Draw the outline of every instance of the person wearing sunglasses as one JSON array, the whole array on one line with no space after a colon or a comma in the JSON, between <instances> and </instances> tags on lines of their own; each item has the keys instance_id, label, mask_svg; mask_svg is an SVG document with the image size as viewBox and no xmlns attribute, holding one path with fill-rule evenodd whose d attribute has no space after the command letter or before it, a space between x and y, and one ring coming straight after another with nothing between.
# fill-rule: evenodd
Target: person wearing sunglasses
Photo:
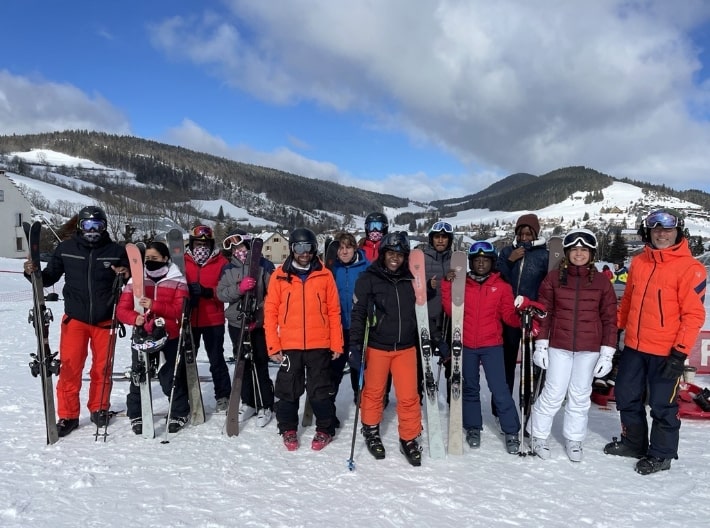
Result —
<instances>
[{"instance_id":1,"label":"person wearing sunglasses","mask_svg":"<svg viewBox=\"0 0 710 528\"><path fill-rule=\"evenodd\" d=\"M563 239L564 256L560 268L549 272L540 287L538 300L548 315L540 320L540 331L535 343L533 358L535 365L546 370L546 380L541 393L534 403L527 427L531 434L531 451L543 460L551 458L549 438L554 418L564 402L563 432L566 453L571 462L580 462L583 457L583 442L586 437L593 378L602 378L611 371L613 356L616 350L617 334L616 322L617 300L612 284L595 266L594 261L597 249L597 238L590 230L579 228L569 232ZM522 308L535 302L521 296L516 304Z\"/></svg>"},{"instance_id":2,"label":"person wearing sunglasses","mask_svg":"<svg viewBox=\"0 0 710 528\"><path fill-rule=\"evenodd\" d=\"M298 422L299 401L305 389L316 420L316 432L310 445L313 450L321 450L332 441L336 430L335 404L331 398L334 390L331 380L330 363L343 353L343 336L338 290L333 276L317 255L318 243L314 232L306 228L296 228L289 236L290 255L272 275L264 303L264 325L268 353L272 361L280 364L275 383L275 395L279 400L275 408L279 432L288 451L299 449Z\"/></svg>"},{"instance_id":3,"label":"person wearing sunglasses","mask_svg":"<svg viewBox=\"0 0 710 528\"><path fill-rule=\"evenodd\" d=\"M449 271L454 235L453 225L444 221L437 221L431 227L428 234L428 245L423 248L425 256L425 273L427 284L427 304L430 333L434 348L434 353L442 358L447 382L446 398L448 403L450 396L450 378L451 362L446 360L449 356L449 343L444 339L444 335L450 336L450 328L444 328L444 324L451 325L444 321L444 313L441 300L441 282Z\"/></svg>"},{"instance_id":4,"label":"person wearing sunglasses","mask_svg":"<svg viewBox=\"0 0 710 528\"><path fill-rule=\"evenodd\" d=\"M413 285L413 276L409 269L410 243L406 232L391 232L384 236L379 247L379 257L359 277L355 285L352 310L349 355L349 363L352 370L359 371L364 367L364 382L360 400L362 431L369 452L378 460L385 458L385 450L380 433L380 424L385 406L384 401L389 375L393 381L397 402L396 410L398 421L399 448L412 466L421 466L421 450L418 439L422 429L422 415L417 377L418 333L415 310L415 295Z\"/></svg>"},{"instance_id":5,"label":"person wearing sunglasses","mask_svg":"<svg viewBox=\"0 0 710 528\"><path fill-rule=\"evenodd\" d=\"M371 212L365 219L364 225L366 236L360 240L359 246L364 252L368 262L374 262L378 257L378 250L381 239L388 233L388 220L385 214L378 212Z\"/></svg>"},{"instance_id":6,"label":"person wearing sunglasses","mask_svg":"<svg viewBox=\"0 0 710 528\"><path fill-rule=\"evenodd\" d=\"M707 276L705 267L693 257L685 233L684 220L678 212L667 209L652 211L642 222L638 232L645 244L643 251L632 259L618 315L618 327L625 331L624 344L619 363L615 387L616 406L620 413L622 429L619 441L615 438L603 448L606 454L639 459L635 466L637 472L644 475L670 469L672 460L678 456L680 421L678 414L677 394L679 379L683 372L685 362L697 339L706 317L704 304ZM649 438L646 403L650 406L652 421Z\"/></svg>"},{"instance_id":7,"label":"person wearing sunglasses","mask_svg":"<svg viewBox=\"0 0 710 528\"><path fill-rule=\"evenodd\" d=\"M505 247L500 251L496 264L496 269L500 272L503 279L511 285L514 298L520 295L532 300L537 300L539 287L547 273L549 253L547 249L545 238L540 235L540 224L537 215L531 213L522 215L517 219L514 232L515 237L511 245ZM503 332L506 382L512 395L514 388L516 367L519 349L522 337L521 325L513 326L504 323ZM493 402L493 414L497 417L497 411ZM527 407L530 402L525 402Z\"/></svg>"},{"instance_id":8,"label":"person wearing sunglasses","mask_svg":"<svg viewBox=\"0 0 710 528\"><path fill-rule=\"evenodd\" d=\"M466 434L466 441L471 448L480 448L483 427L480 394L480 367L482 367L498 413L500 427L503 432L506 451L511 454L517 454L519 450L520 419L513 399L506 384L503 351L503 325L520 326L520 318L514 306L511 286L505 282L494 268L498 255L493 245L487 241L476 241L470 247L468 253L469 270L465 284L462 365L463 388L462 392L463 410L463 423ZM455 270L448 270L441 285L441 297L443 309L447 315L451 316L451 282L456 276Z\"/></svg>"},{"instance_id":9,"label":"person wearing sunglasses","mask_svg":"<svg viewBox=\"0 0 710 528\"><path fill-rule=\"evenodd\" d=\"M228 324L228 331L233 347L233 355L236 357L240 341L248 337L251 347L251 357L246 357L241 394L241 404L238 416L240 426L254 415L257 427L263 428L272 420L274 403L274 390L269 371L269 358L267 353L263 322L263 304L270 278L275 268L273 263L262 256L259 262L259 269L256 278L251 277L248 259L254 237L240 229L234 229L223 241L223 248L231 254L228 264L222 269L217 288L217 296L220 301L229 303L225 313ZM244 306L244 297L249 293L252 300L251 306ZM243 315L246 310L247 316L246 321Z\"/></svg>"},{"instance_id":10,"label":"person wearing sunglasses","mask_svg":"<svg viewBox=\"0 0 710 528\"><path fill-rule=\"evenodd\" d=\"M199 349L200 343L203 339L210 366L217 412L226 412L231 390L231 381L229 371L224 356L224 344L225 326L224 303L215 294L222 268L227 264L227 260L215 243L214 234L211 227L204 225L197 225L189 231L188 247L185 252L185 275L188 285L191 309L190 320L196 354Z\"/></svg>"},{"instance_id":11,"label":"person wearing sunglasses","mask_svg":"<svg viewBox=\"0 0 710 528\"><path fill-rule=\"evenodd\" d=\"M107 230L108 222L104 210L97 206L87 206L81 209L71 228L71 234L59 243L42 273L44 286L48 287L58 282L64 275L64 314L62 318L59 352L61 367L56 387L58 420L57 425L59 437L68 435L79 426L82 374L87 358L87 348L91 350L91 378L87 404L92 422L100 427L107 425L110 419L111 372L105 371L108 359L112 310L116 293L114 289L117 274L122 274L126 280L130 274L128 259L124 247L112 241ZM36 268L29 258L24 264L25 275L28 280Z\"/></svg>"}]
</instances>

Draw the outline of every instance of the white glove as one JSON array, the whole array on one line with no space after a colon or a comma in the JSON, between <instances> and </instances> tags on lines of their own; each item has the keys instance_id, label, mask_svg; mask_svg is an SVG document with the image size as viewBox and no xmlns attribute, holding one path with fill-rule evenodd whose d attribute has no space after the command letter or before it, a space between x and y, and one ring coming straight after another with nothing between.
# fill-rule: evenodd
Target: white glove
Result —
<instances>
[{"instance_id":1,"label":"white glove","mask_svg":"<svg viewBox=\"0 0 710 528\"><path fill-rule=\"evenodd\" d=\"M533 356L533 363L545 371L547 369L549 361L548 354L548 350L549 340L540 339L535 341L535 346Z\"/></svg>"},{"instance_id":2,"label":"white glove","mask_svg":"<svg viewBox=\"0 0 710 528\"><path fill-rule=\"evenodd\" d=\"M600 346L600 355L595 365L593 373L595 378L601 378L607 375L611 371L612 367L612 363L613 357L615 353L615 348L607 346Z\"/></svg>"}]
</instances>

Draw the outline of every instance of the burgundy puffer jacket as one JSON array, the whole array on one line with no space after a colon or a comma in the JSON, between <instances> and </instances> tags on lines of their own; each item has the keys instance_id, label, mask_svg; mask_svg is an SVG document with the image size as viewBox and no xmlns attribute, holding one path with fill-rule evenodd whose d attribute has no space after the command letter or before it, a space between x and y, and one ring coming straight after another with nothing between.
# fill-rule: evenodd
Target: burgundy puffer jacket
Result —
<instances>
[{"instance_id":1,"label":"burgundy puffer jacket","mask_svg":"<svg viewBox=\"0 0 710 528\"><path fill-rule=\"evenodd\" d=\"M616 319L617 309L616 296L611 282L602 274L597 272L589 282L591 270L587 267L570 265L567 269L567 285L560 285L560 270L554 270L547 274L540 287L538 301L544 304L548 312L548 316L541 320L541 329L539 339L549 338L549 346L569 351L599 351L602 345L615 347L617 339Z\"/></svg>"}]
</instances>

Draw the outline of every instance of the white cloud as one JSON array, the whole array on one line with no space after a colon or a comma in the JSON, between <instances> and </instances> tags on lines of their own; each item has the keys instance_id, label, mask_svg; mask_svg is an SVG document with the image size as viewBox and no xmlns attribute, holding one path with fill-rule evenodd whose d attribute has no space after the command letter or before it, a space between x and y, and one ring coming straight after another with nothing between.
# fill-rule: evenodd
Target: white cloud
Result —
<instances>
[{"instance_id":1,"label":"white cloud","mask_svg":"<svg viewBox=\"0 0 710 528\"><path fill-rule=\"evenodd\" d=\"M252 2L245 0L229 0L230 16L208 13L200 18L171 19L156 28L154 43L163 50L214 70L226 82L266 101L281 104L310 100L337 110L357 109L409 133L414 138L425 137L470 165L485 166L504 174L522 170L539 174L568 165L586 165L614 175L672 183L677 187L700 186L710 169L710 127L707 121L709 85L694 82L701 67L697 49L687 36L692 29L710 20L710 4L699 0L686 2L601 0L595 2L452 0L393 0L386 2L351 2L347 9L329 0Z\"/></svg>"},{"instance_id":2,"label":"white cloud","mask_svg":"<svg viewBox=\"0 0 710 528\"><path fill-rule=\"evenodd\" d=\"M95 130L113 133L127 134L131 131L126 116L109 102L97 94L92 97L72 85L51 82L14 75L5 70L0 70L0 129L3 134L26 134L77 129Z\"/></svg>"}]
</instances>

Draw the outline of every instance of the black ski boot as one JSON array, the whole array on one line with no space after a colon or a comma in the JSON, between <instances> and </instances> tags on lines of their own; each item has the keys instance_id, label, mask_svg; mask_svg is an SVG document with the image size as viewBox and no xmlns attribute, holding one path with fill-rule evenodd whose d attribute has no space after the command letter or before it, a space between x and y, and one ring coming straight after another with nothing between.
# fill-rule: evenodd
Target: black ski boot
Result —
<instances>
[{"instance_id":1,"label":"black ski boot","mask_svg":"<svg viewBox=\"0 0 710 528\"><path fill-rule=\"evenodd\" d=\"M95 424L99 427L104 427L108 425L112 416L109 410L99 410L91 413L91 417L90 418L91 422Z\"/></svg>"},{"instance_id":2,"label":"black ski boot","mask_svg":"<svg viewBox=\"0 0 710 528\"><path fill-rule=\"evenodd\" d=\"M617 437L613 437L611 442L605 445L604 450L605 454L635 458L639 459L645 456L645 450L638 449L633 447L627 442L624 441L624 437L623 435L620 441Z\"/></svg>"},{"instance_id":3,"label":"black ski boot","mask_svg":"<svg viewBox=\"0 0 710 528\"><path fill-rule=\"evenodd\" d=\"M375 459L380 460L385 458L385 451L380 434L379 428L379 424L375 425L367 425L363 424L361 430L365 440L367 448L370 453Z\"/></svg>"},{"instance_id":4,"label":"black ski boot","mask_svg":"<svg viewBox=\"0 0 710 528\"><path fill-rule=\"evenodd\" d=\"M404 455L409 463L413 466L417 466L417 467L421 465L421 447L418 445L417 438L407 441L400 439L400 450Z\"/></svg>"},{"instance_id":5,"label":"black ski boot","mask_svg":"<svg viewBox=\"0 0 710 528\"><path fill-rule=\"evenodd\" d=\"M61 437L67 436L69 434L78 427L79 423L79 419L70 419L60 418L57 423L58 436Z\"/></svg>"},{"instance_id":6,"label":"black ski boot","mask_svg":"<svg viewBox=\"0 0 710 528\"><path fill-rule=\"evenodd\" d=\"M645 475L670 469L672 459L668 458L660 458L647 455L640 459L635 466L635 471L641 475Z\"/></svg>"}]
</instances>

